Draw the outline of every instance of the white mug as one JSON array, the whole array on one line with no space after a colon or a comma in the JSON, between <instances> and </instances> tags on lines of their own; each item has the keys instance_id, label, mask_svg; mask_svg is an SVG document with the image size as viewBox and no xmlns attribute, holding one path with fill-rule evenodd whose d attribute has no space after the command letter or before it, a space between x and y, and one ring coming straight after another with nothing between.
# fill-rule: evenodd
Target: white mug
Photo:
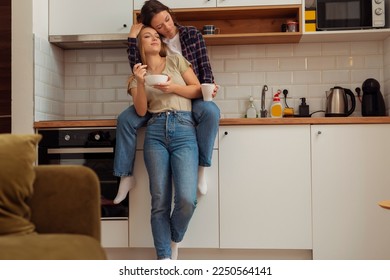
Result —
<instances>
[{"instance_id":1,"label":"white mug","mask_svg":"<svg viewBox=\"0 0 390 280\"><path fill-rule=\"evenodd\" d=\"M201 86L203 98L204 101L212 101L213 97L213 93L215 88L215 84L211 83L202 83Z\"/></svg>"}]
</instances>

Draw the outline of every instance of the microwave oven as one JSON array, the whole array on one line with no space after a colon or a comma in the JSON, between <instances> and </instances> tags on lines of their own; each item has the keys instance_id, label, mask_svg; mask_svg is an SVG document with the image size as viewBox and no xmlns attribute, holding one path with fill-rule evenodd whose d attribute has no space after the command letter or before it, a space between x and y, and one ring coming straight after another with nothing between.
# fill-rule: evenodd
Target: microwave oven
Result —
<instances>
[{"instance_id":1,"label":"microwave oven","mask_svg":"<svg viewBox=\"0 0 390 280\"><path fill-rule=\"evenodd\" d=\"M317 30L332 30L355 29L381 28L385 26L385 0L316 0L316 10Z\"/></svg>"}]
</instances>

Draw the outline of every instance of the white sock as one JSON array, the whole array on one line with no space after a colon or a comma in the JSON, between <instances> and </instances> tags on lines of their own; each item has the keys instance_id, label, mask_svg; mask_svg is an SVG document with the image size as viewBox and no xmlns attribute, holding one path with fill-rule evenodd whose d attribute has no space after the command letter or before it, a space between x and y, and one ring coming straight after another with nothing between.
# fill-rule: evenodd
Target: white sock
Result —
<instances>
[{"instance_id":1,"label":"white sock","mask_svg":"<svg viewBox=\"0 0 390 280\"><path fill-rule=\"evenodd\" d=\"M198 174L198 190L200 194L205 195L207 192L207 188L208 188L206 180L206 176L205 171L206 167L200 166L199 165Z\"/></svg>"},{"instance_id":2,"label":"white sock","mask_svg":"<svg viewBox=\"0 0 390 280\"><path fill-rule=\"evenodd\" d=\"M125 199L128 193L135 185L135 180L134 176L125 176L121 177L117 195L116 196L113 202L114 204L118 204Z\"/></svg>"},{"instance_id":3,"label":"white sock","mask_svg":"<svg viewBox=\"0 0 390 280\"><path fill-rule=\"evenodd\" d=\"M173 260L177 260L178 258L178 254L179 244L181 243L177 243L172 241L171 244L171 259Z\"/></svg>"}]
</instances>

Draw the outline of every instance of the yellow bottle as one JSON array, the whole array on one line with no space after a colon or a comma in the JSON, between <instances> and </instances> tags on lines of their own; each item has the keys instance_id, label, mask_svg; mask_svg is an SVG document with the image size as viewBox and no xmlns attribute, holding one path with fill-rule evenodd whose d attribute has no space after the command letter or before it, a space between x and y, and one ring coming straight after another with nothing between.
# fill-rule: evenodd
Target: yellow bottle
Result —
<instances>
[{"instance_id":1,"label":"yellow bottle","mask_svg":"<svg viewBox=\"0 0 390 280\"><path fill-rule=\"evenodd\" d=\"M283 116L283 110L282 103L281 105L279 94L280 96L280 91L278 91L274 96L272 105L271 106L270 110L270 114L272 118L282 118Z\"/></svg>"}]
</instances>

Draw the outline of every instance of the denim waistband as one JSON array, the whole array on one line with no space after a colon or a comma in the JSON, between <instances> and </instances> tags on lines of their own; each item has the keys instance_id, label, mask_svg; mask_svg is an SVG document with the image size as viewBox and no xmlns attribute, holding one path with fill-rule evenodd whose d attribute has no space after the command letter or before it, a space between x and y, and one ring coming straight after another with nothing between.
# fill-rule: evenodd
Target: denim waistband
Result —
<instances>
[{"instance_id":1,"label":"denim waistband","mask_svg":"<svg viewBox=\"0 0 390 280\"><path fill-rule=\"evenodd\" d=\"M167 111L156 113L151 113L152 117L165 117L171 115L191 115L192 117L192 112L190 111L179 111L173 110L169 110Z\"/></svg>"}]
</instances>

